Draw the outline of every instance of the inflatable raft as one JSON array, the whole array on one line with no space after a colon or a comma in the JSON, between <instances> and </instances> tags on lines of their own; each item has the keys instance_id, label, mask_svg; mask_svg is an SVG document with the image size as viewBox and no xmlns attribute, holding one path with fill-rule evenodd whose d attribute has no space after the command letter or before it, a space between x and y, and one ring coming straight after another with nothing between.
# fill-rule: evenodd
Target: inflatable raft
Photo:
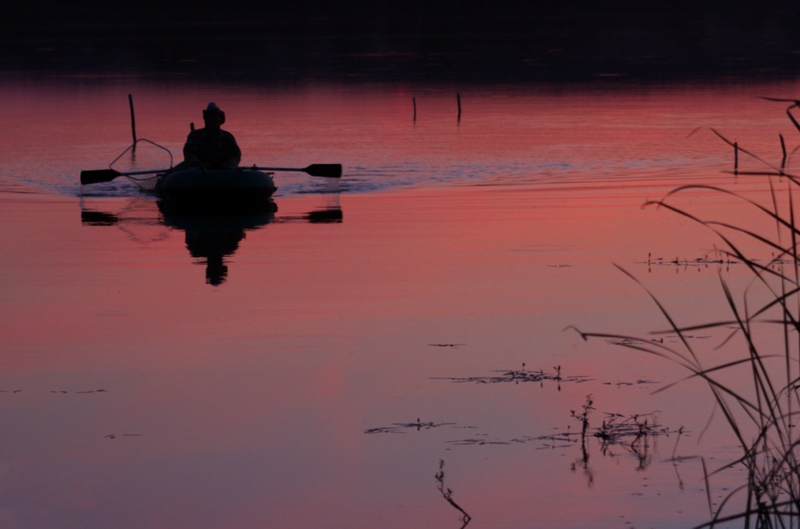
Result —
<instances>
[{"instance_id":1,"label":"inflatable raft","mask_svg":"<svg viewBox=\"0 0 800 529\"><path fill-rule=\"evenodd\" d=\"M241 204L263 202L270 198L277 189L270 173L249 169L207 170L192 168L167 174L159 178L154 191L165 201L198 204Z\"/></svg>"}]
</instances>

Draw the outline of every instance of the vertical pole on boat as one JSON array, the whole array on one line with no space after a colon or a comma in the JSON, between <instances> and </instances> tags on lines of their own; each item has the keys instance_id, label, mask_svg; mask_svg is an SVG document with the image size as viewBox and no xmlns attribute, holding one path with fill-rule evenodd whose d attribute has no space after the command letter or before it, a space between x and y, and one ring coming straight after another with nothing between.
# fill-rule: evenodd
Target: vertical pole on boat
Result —
<instances>
[{"instance_id":1,"label":"vertical pole on boat","mask_svg":"<svg viewBox=\"0 0 800 529\"><path fill-rule=\"evenodd\" d=\"M135 128L135 119L133 102L132 95L128 94L129 105L130 109L131 121L132 132L133 144L133 150L135 150L137 140Z\"/></svg>"},{"instance_id":2,"label":"vertical pole on boat","mask_svg":"<svg viewBox=\"0 0 800 529\"><path fill-rule=\"evenodd\" d=\"M416 122L417 113L416 108L416 101L415 97L412 97L413 111L413 121Z\"/></svg>"},{"instance_id":3,"label":"vertical pole on boat","mask_svg":"<svg viewBox=\"0 0 800 529\"><path fill-rule=\"evenodd\" d=\"M734 174L738 176L738 150L739 152L738 146L738 142L734 142L734 156L735 154L734 161Z\"/></svg>"},{"instance_id":4,"label":"vertical pole on boat","mask_svg":"<svg viewBox=\"0 0 800 529\"><path fill-rule=\"evenodd\" d=\"M458 117L458 121L460 124L461 118L461 102L460 93L457 93L457 97Z\"/></svg>"},{"instance_id":5,"label":"vertical pole on boat","mask_svg":"<svg viewBox=\"0 0 800 529\"><path fill-rule=\"evenodd\" d=\"M784 138L779 132L779 136L781 144L783 156L781 166L782 169L785 168L786 161L787 155Z\"/></svg>"},{"instance_id":6,"label":"vertical pole on boat","mask_svg":"<svg viewBox=\"0 0 800 529\"><path fill-rule=\"evenodd\" d=\"M192 122L190 122L190 131L193 132L194 132L195 128L194 123Z\"/></svg>"}]
</instances>

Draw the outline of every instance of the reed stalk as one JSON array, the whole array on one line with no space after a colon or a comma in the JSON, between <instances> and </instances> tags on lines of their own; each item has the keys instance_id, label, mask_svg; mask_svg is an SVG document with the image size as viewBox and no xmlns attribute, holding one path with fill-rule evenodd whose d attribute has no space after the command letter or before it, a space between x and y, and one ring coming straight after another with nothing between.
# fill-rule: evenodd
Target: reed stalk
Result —
<instances>
[{"instance_id":1,"label":"reed stalk","mask_svg":"<svg viewBox=\"0 0 800 529\"><path fill-rule=\"evenodd\" d=\"M794 194L800 186L800 178L785 171L786 155L780 167L776 167L737 145L735 150L768 165L768 170L737 173L764 176L769 189L769 203L764 204L733 191L710 185L687 185L675 189L659 200L646 204L669 210L712 231L721 244L721 252L730 260L736 260L746 267L750 280L746 287L737 291L720 268L719 283L730 318L687 326L679 325L669 310L632 274L618 266L620 270L641 286L653 301L669 326L656 334L675 334L678 338L678 346L644 337L578 331L584 340L601 338L619 346L657 356L679 364L690 373L684 380L699 379L705 382L716 405L742 450L739 457L710 472L702 460L711 517L698 528L739 522L747 528L800 527L800 434L796 431L800 413L800 261L798 242L800 233L794 206ZM710 191L733 197L769 220L773 228L766 229L707 218L680 206L680 197L698 191ZM701 330L716 329L725 334L717 348L726 352L725 360L708 367L686 334ZM746 482L726 495L716 508L712 507L708 480L719 472L743 465L747 472ZM731 382L730 371L747 368L746 383ZM786 112L799 131L800 125L789 111L800 103L794 101ZM736 145L718 132L712 129L725 142ZM677 382L660 388L658 392L672 388ZM758 257L772 254L771 259L763 260Z\"/></svg>"}]
</instances>

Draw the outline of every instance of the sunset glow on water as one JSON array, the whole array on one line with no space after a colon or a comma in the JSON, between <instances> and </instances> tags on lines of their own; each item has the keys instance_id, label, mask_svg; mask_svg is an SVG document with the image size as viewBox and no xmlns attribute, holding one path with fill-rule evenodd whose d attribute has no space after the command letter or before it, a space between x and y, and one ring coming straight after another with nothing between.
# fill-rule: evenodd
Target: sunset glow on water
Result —
<instances>
[{"instance_id":1,"label":"sunset glow on water","mask_svg":"<svg viewBox=\"0 0 800 529\"><path fill-rule=\"evenodd\" d=\"M736 441L717 418L698 442L715 405L706 386L693 380L656 395L653 391L688 374L674 364L597 340L584 342L575 330L641 335L669 327L643 288L613 265L626 269L662 300L685 325L728 317L719 272L741 291L750 281L746 269L735 264L694 265L693 260L717 256L713 234L688 219L644 203L689 182L723 186L769 204L766 178L731 175L733 150L706 129L686 138L698 126L712 127L774 163L780 163L779 131L794 146L797 135L779 105L755 97L788 94L796 85L627 87L496 89L462 91L462 122L456 120L455 88L332 86L292 89L141 84L80 79L69 82L6 82L2 87L4 131L0 149L0 411L0 528L457 527L460 514L441 497L434 476L444 460L445 485L472 519L469 528L688 527L709 519L708 499L700 459L670 461L671 456L702 456L713 470L737 457ZM179 154L190 124L212 99L223 108L244 155L241 163L301 168L312 163L343 163L344 175L339 184L301 174L276 173L275 211L222 219L181 218L160 210L156 200L123 179L80 189L79 171L104 168L131 143L127 93L134 93L138 133ZM552 437L581 430L574 416L590 394L594 403L591 424L655 412L663 433L636 450L623 442L604 450L591 438L586 457L576 437ZM772 225L733 197L691 190L674 201L704 215L768 228ZM209 284L202 240L217 240L227 270L219 286ZM142 147L134 158L122 157L119 168L157 168L170 163L163 153ZM712 501L742 483L735 468L712 479ZM710 359L724 334L710 330L691 337ZM542 381L488 381L511 370L547 374ZM741 170L764 167L742 156ZM412 119L411 97L417 98L417 122Z\"/></svg>"}]
</instances>

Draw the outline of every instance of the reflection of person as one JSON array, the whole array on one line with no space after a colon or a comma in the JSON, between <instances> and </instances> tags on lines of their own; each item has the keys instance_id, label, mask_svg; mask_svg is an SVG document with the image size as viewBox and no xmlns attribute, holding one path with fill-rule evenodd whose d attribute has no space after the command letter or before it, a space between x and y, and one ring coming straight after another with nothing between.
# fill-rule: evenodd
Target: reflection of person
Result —
<instances>
[{"instance_id":1,"label":"reflection of person","mask_svg":"<svg viewBox=\"0 0 800 529\"><path fill-rule=\"evenodd\" d=\"M185 169L191 167L199 167L205 169L224 169L236 167L240 164L241 152L233 135L226 131L221 130L220 126L225 123L225 113L212 101L203 112L205 127L191 132L188 137L183 150L185 160L174 169Z\"/></svg>"},{"instance_id":2,"label":"reflection of person","mask_svg":"<svg viewBox=\"0 0 800 529\"><path fill-rule=\"evenodd\" d=\"M226 281L228 273L227 258L236 252L247 231L260 229L273 221L277 206L271 199L250 204L214 204L186 201L157 201L157 207L162 216L160 222L165 226L185 232L185 242L191 256L196 259L202 259L198 263L206 266L206 283L217 287Z\"/></svg>"},{"instance_id":3,"label":"reflection of person","mask_svg":"<svg viewBox=\"0 0 800 529\"><path fill-rule=\"evenodd\" d=\"M238 248L239 242L246 237L243 229L196 231L187 229L185 239L187 247L194 258L206 258L206 283L217 287L226 280L228 269L224 261L224 257L233 254Z\"/></svg>"}]
</instances>

